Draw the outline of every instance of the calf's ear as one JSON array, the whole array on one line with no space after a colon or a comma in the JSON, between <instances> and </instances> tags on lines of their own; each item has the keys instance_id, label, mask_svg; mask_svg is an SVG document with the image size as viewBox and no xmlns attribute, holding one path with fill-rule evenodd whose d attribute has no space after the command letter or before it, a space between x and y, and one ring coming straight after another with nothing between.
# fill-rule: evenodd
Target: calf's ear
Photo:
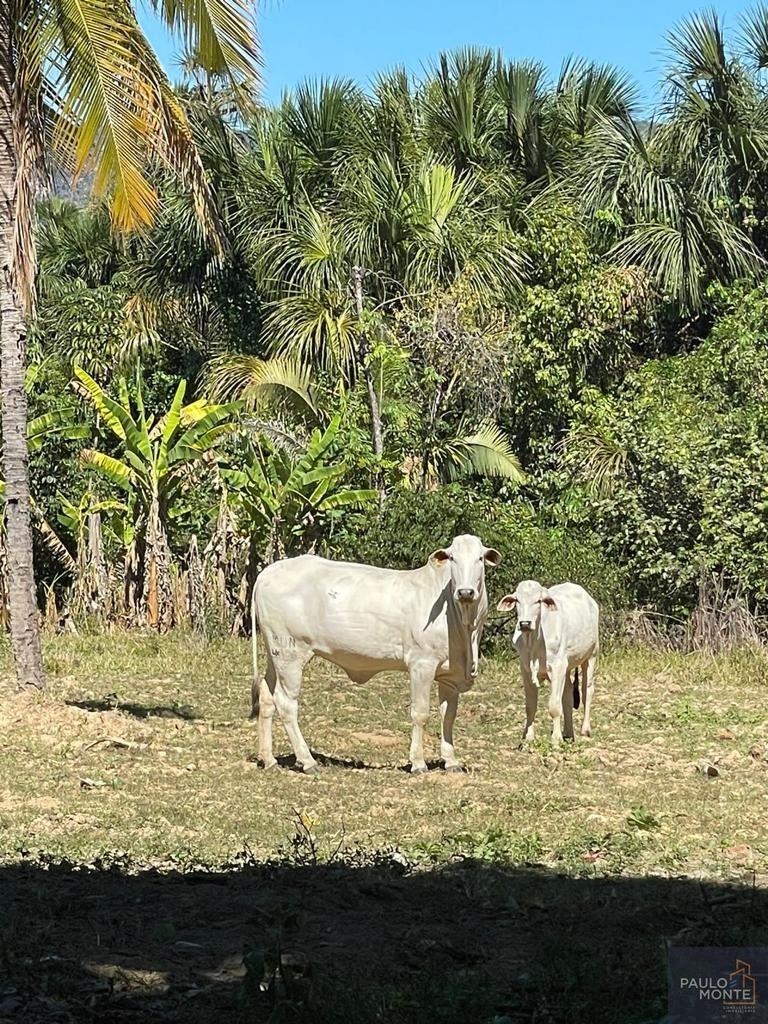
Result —
<instances>
[{"instance_id":1,"label":"calf's ear","mask_svg":"<svg viewBox=\"0 0 768 1024\"><path fill-rule=\"evenodd\" d=\"M434 564L441 565L450 560L451 556L448 550L443 549L439 549L430 554L429 561Z\"/></svg>"},{"instance_id":2,"label":"calf's ear","mask_svg":"<svg viewBox=\"0 0 768 1024\"><path fill-rule=\"evenodd\" d=\"M484 554L484 560L487 565L496 566L502 561L502 557L499 551L493 548L487 548Z\"/></svg>"},{"instance_id":3,"label":"calf's ear","mask_svg":"<svg viewBox=\"0 0 768 1024\"><path fill-rule=\"evenodd\" d=\"M497 610L502 611L511 611L517 603L517 598L511 594L507 594L497 603Z\"/></svg>"}]
</instances>

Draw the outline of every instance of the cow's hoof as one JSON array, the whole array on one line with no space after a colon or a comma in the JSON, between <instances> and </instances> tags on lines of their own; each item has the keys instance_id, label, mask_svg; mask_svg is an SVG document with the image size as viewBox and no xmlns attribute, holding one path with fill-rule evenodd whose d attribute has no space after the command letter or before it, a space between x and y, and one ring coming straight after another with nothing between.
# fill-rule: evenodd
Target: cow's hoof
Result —
<instances>
[{"instance_id":1,"label":"cow's hoof","mask_svg":"<svg viewBox=\"0 0 768 1024\"><path fill-rule=\"evenodd\" d=\"M412 766L410 770L410 774L415 775L422 775L428 773L428 769L426 766L422 767L414 767Z\"/></svg>"},{"instance_id":2,"label":"cow's hoof","mask_svg":"<svg viewBox=\"0 0 768 1024\"><path fill-rule=\"evenodd\" d=\"M591 729L584 730L582 729L581 733L581 737L584 738L591 738Z\"/></svg>"},{"instance_id":3,"label":"cow's hoof","mask_svg":"<svg viewBox=\"0 0 768 1024\"><path fill-rule=\"evenodd\" d=\"M277 767L278 763L275 758L270 759L269 761L259 758L257 762L259 768L266 770L271 769Z\"/></svg>"},{"instance_id":4,"label":"cow's hoof","mask_svg":"<svg viewBox=\"0 0 768 1024\"><path fill-rule=\"evenodd\" d=\"M315 775L319 773L319 767L316 763L309 766L303 767L303 774L308 775Z\"/></svg>"},{"instance_id":5,"label":"cow's hoof","mask_svg":"<svg viewBox=\"0 0 768 1024\"><path fill-rule=\"evenodd\" d=\"M447 766L443 769L448 773L457 774L463 773L464 769L461 765L450 765L452 766Z\"/></svg>"}]
</instances>

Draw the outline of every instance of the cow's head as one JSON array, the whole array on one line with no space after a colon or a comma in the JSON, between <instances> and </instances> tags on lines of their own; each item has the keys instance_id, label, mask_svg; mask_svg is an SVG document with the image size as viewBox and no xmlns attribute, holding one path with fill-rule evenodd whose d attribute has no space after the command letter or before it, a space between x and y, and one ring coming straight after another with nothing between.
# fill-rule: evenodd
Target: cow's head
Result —
<instances>
[{"instance_id":1,"label":"cow's head","mask_svg":"<svg viewBox=\"0 0 768 1024\"><path fill-rule=\"evenodd\" d=\"M501 560L501 555L496 549L486 547L478 537L473 535L462 535L455 537L448 548L438 550L432 553L430 560L433 564L440 565L450 564L451 593L465 620L471 619L485 588L485 566L497 566Z\"/></svg>"},{"instance_id":2,"label":"cow's head","mask_svg":"<svg viewBox=\"0 0 768 1024\"><path fill-rule=\"evenodd\" d=\"M541 619L542 609L556 609L556 603L547 590L538 581L526 580L520 583L514 593L505 595L498 603L497 610L504 611L517 610L517 626L521 633L537 632Z\"/></svg>"}]
</instances>

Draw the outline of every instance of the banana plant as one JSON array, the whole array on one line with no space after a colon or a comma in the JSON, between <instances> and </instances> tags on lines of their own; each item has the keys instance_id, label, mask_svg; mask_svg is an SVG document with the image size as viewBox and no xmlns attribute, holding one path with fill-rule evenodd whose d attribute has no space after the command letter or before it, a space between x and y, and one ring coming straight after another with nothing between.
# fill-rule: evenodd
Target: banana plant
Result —
<instances>
[{"instance_id":1,"label":"banana plant","mask_svg":"<svg viewBox=\"0 0 768 1024\"><path fill-rule=\"evenodd\" d=\"M133 533L129 518L131 510L126 503L113 499L100 499L88 488L75 504L59 492L58 497L61 509L57 517L60 524L65 527L76 542L76 567L71 604L75 616L85 614L98 616L104 613L112 597L109 571L104 544L104 526L114 543L124 544L127 532Z\"/></svg>"},{"instance_id":2,"label":"banana plant","mask_svg":"<svg viewBox=\"0 0 768 1024\"><path fill-rule=\"evenodd\" d=\"M273 431L260 433L256 439L247 439L238 453L237 465L222 468L221 475L229 490L231 503L240 531L253 538L252 558L259 557L262 563L268 563L278 558L312 549L324 523L331 514L339 509L361 507L378 496L376 490L348 488L343 481L349 470L344 461L335 459L332 450L338 438L341 417L337 414L323 431L315 429L304 446L295 438L288 445L279 440Z\"/></svg>"},{"instance_id":3,"label":"banana plant","mask_svg":"<svg viewBox=\"0 0 768 1024\"><path fill-rule=\"evenodd\" d=\"M127 381L123 378L118 381L119 401L113 398L80 367L75 367L73 386L95 409L104 425L118 441L121 449L120 458L95 449L87 449L81 453L82 461L100 473L107 481L127 494L133 522L133 537L126 554L126 603L130 612L153 628L164 630L173 626L171 575L171 556L167 534L169 519L178 514L184 488L189 486L191 473L207 458L218 443L237 428L236 415L240 407L238 403L212 404L203 399L184 405L186 381L180 380L169 410L157 420L147 415L142 399L141 378L137 378L134 403L131 402Z\"/></svg>"}]
</instances>

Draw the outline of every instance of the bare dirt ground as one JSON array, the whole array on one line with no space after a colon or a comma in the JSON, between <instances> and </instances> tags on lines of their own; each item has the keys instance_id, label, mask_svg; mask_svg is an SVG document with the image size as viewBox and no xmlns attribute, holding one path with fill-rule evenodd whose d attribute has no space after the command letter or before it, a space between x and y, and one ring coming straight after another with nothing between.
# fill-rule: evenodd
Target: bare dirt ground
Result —
<instances>
[{"instance_id":1,"label":"bare dirt ground","mask_svg":"<svg viewBox=\"0 0 768 1024\"><path fill-rule=\"evenodd\" d=\"M385 676L359 688L322 666L309 670L301 726L326 768L312 779L290 770L289 748L278 723L275 738L285 766L265 773L254 764L256 730L248 722L248 649L242 642L205 645L193 638L120 637L56 638L46 647L51 689L44 697L15 696L7 656L0 667L0 1021L276 1021L491 1022L496 1015L516 1021L642 1022L665 1015L665 944L768 945L768 834L765 827L768 774L765 657L753 653L719 659L625 652L604 657L593 717L594 737L556 753L543 737L528 752L517 751L522 705L517 665L490 660L459 713L457 741L467 772L408 777L407 685L403 676ZM541 736L547 735L546 694L542 694ZM286 962L274 977L271 963L281 954Z\"/></svg>"}]
</instances>

